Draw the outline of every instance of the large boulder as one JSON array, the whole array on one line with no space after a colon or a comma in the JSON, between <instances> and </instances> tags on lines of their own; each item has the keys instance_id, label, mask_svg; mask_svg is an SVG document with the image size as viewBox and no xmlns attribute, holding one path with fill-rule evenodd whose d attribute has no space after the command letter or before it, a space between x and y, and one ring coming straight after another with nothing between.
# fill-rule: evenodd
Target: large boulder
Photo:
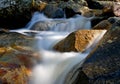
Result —
<instances>
[{"instance_id":1,"label":"large boulder","mask_svg":"<svg viewBox=\"0 0 120 84\"><path fill-rule=\"evenodd\" d=\"M17 28L21 28L25 26L31 18L33 12L36 11L41 11L46 7L47 3L43 2L42 2L39 0L0 0L0 27L5 28L13 29Z\"/></svg>"},{"instance_id":2,"label":"large boulder","mask_svg":"<svg viewBox=\"0 0 120 84\"><path fill-rule=\"evenodd\" d=\"M25 23L26 25L29 20L30 20L31 16L31 12L32 4L31 0L1 0L0 3L1 4L0 7L0 27L7 28L17 28L24 27ZM16 24L17 23L19 24Z\"/></svg>"},{"instance_id":3,"label":"large boulder","mask_svg":"<svg viewBox=\"0 0 120 84\"><path fill-rule=\"evenodd\" d=\"M120 82L120 52L119 53L120 49L120 20L119 20L113 24L113 25L104 36L101 41L100 41L98 45L87 57L82 65L79 64L74 67L74 68L67 77L65 84L119 84Z\"/></svg>"},{"instance_id":4,"label":"large boulder","mask_svg":"<svg viewBox=\"0 0 120 84\"><path fill-rule=\"evenodd\" d=\"M93 43L97 40L99 40L96 38L100 38L100 34L101 36L105 30L80 30L76 31L67 36L67 37L58 43L53 47L53 49L61 52L68 52L72 51L79 52L83 52L87 50L87 48L88 50L90 46L91 48L92 43Z\"/></svg>"}]
</instances>

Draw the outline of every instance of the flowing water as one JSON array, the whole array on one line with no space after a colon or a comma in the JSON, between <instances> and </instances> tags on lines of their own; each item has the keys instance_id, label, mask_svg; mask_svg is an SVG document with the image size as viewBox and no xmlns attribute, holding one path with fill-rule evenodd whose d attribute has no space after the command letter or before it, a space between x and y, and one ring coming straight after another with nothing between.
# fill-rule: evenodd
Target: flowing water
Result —
<instances>
[{"instance_id":1,"label":"flowing water","mask_svg":"<svg viewBox=\"0 0 120 84\"><path fill-rule=\"evenodd\" d=\"M10 30L13 31L19 32L23 34L29 35L28 32L36 33L35 34L35 38L38 39L36 46L38 46L39 51L40 55L40 61L37 65L33 67L32 73L33 73L29 83L32 84L64 84L64 80L67 74L76 64L81 63L81 65L87 55L90 53L91 49L89 49L89 51L84 53L70 52L66 52L62 53L52 50L52 47L58 42L64 38L69 34L74 31L80 29L90 29L91 27L91 23L89 18L86 18L82 16L78 15L75 16L75 17L68 19L63 19L65 18L59 19L51 19L46 17L42 14L38 12L35 12L31 20L26 26L26 28L19 30ZM39 28L42 26L40 25L42 22L46 23L41 27L44 27L45 24L46 25L48 26L45 26L46 27L50 29L44 31L40 31L30 30L31 29L34 27L32 26L36 24L38 26L34 26ZM97 41L100 39L105 32L101 35L101 36Z\"/></svg>"}]
</instances>

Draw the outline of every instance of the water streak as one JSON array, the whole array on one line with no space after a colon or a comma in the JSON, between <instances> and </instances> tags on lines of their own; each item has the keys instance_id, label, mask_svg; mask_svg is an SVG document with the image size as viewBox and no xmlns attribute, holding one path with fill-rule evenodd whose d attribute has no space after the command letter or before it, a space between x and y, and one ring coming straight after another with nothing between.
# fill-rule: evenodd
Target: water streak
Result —
<instances>
[{"instance_id":1,"label":"water streak","mask_svg":"<svg viewBox=\"0 0 120 84\"><path fill-rule=\"evenodd\" d=\"M44 29L51 31L63 31L70 32L80 29L90 29L91 27L91 20L90 22L91 18L89 18L79 15L77 15L69 19L61 18L63 19L55 19L47 18L46 16L39 12L35 12L33 15L32 19L31 20L27 25L26 27L29 29L34 29L32 30L40 29L38 30L42 29L46 30Z\"/></svg>"},{"instance_id":2,"label":"water streak","mask_svg":"<svg viewBox=\"0 0 120 84\"><path fill-rule=\"evenodd\" d=\"M77 30L80 29L90 29L91 27L91 25L90 18L87 18L80 15L76 15L76 16L69 19L52 19L48 18L39 12L35 12L31 20L26 26L26 28L19 30L11 30L11 32L18 32L27 35L34 35L37 40L36 47L37 45L40 55L40 62L35 66L34 67L32 71L32 76L30 79L29 84L64 84L64 81L67 74L75 65L81 62L81 65L87 55L90 53L91 49L89 46L94 45L98 42L105 32L99 35L97 35L96 40L95 38L94 42L90 43L87 48L89 48L89 51L84 53L76 52L66 52L62 53L58 52L52 50L52 47L59 41L63 39L72 32ZM49 31L45 31L29 30L35 27L37 27L33 25L37 25L38 27L38 28L42 26L43 27L48 27L45 29L49 28ZM48 26L43 26L46 25Z\"/></svg>"}]
</instances>

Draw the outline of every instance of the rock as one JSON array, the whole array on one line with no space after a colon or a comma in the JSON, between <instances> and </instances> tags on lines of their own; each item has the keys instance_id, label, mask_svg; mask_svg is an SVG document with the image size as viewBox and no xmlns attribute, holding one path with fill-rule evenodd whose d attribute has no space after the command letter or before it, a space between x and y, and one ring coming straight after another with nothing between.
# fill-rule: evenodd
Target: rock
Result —
<instances>
[{"instance_id":1,"label":"rock","mask_svg":"<svg viewBox=\"0 0 120 84\"><path fill-rule=\"evenodd\" d=\"M86 1L82 0L76 2L76 1L69 0L68 2L63 2L61 1L58 5L58 7L62 8L63 9L64 9L66 16L66 18L68 18L72 17L76 14L81 14L81 10L82 10L84 6L87 7L87 5ZM85 5L85 3L86 3L86 4Z\"/></svg>"},{"instance_id":2,"label":"rock","mask_svg":"<svg viewBox=\"0 0 120 84\"><path fill-rule=\"evenodd\" d=\"M112 24L107 20L104 20L102 21L92 28L95 29L107 29L111 28Z\"/></svg>"},{"instance_id":3,"label":"rock","mask_svg":"<svg viewBox=\"0 0 120 84\"><path fill-rule=\"evenodd\" d=\"M35 11L43 11L45 8L47 4L47 3L40 0L35 0L37 1L33 0L32 4Z\"/></svg>"},{"instance_id":4,"label":"rock","mask_svg":"<svg viewBox=\"0 0 120 84\"><path fill-rule=\"evenodd\" d=\"M34 38L27 36L14 32L2 32L4 33L0 33L0 61L5 61L2 59L6 59L6 62L9 62L15 64L13 63L18 64L19 64L19 65L23 63L23 65L26 65L27 67L26 62L26 61L23 60L27 60L27 64L28 63L31 67L33 63L32 61L34 59L30 59L36 57L36 51L35 47L36 49L35 45L36 41ZM30 63L31 61L32 63ZM18 61L19 60L21 61Z\"/></svg>"},{"instance_id":5,"label":"rock","mask_svg":"<svg viewBox=\"0 0 120 84\"><path fill-rule=\"evenodd\" d=\"M35 39L28 36L23 35L15 32L1 32L0 35L0 45L1 47L5 47L14 45L25 46L31 46L32 47L35 41Z\"/></svg>"},{"instance_id":6,"label":"rock","mask_svg":"<svg viewBox=\"0 0 120 84\"><path fill-rule=\"evenodd\" d=\"M86 0L87 3L89 8L92 9L103 9L104 6L100 4L101 3L94 1L96 0Z\"/></svg>"},{"instance_id":7,"label":"rock","mask_svg":"<svg viewBox=\"0 0 120 84\"><path fill-rule=\"evenodd\" d=\"M82 84L80 83L85 84L110 84L108 83L115 84L119 84L120 82L120 59L119 55L120 57L120 51L119 53L120 49L120 20L119 20L113 24L115 26L112 26L104 36L97 46L87 57L82 65L80 64L76 65L72 71L71 71L66 80L68 80L64 83L67 84ZM79 81L80 80L82 81Z\"/></svg>"},{"instance_id":8,"label":"rock","mask_svg":"<svg viewBox=\"0 0 120 84\"><path fill-rule=\"evenodd\" d=\"M82 8L81 6L80 12L81 10L81 15L85 17L89 17L87 18L94 16L95 15L92 9L87 8L89 7L84 6Z\"/></svg>"},{"instance_id":9,"label":"rock","mask_svg":"<svg viewBox=\"0 0 120 84\"><path fill-rule=\"evenodd\" d=\"M113 7L113 1L111 1L105 0L107 1L103 0L105 1L95 1L97 2L104 7L108 7L109 8Z\"/></svg>"},{"instance_id":10,"label":"rock","mask_svg":"<svg viewBox=\"0 0 120 84\"><path fill-rule=\"evenodd\" d=\"M110 17L114 17L115 16L113 12L113 6L109 5L111 6L106 5L102 10L96 9L92 9L92 11L95 16L96 17L91 20L92 27L93 27L103 20L105 20L109 18Z\"/></svg>"},{"instance_id":11,"label":"rock","mask_svg":"<svg viewBox=\"0 0 120 84\"><path fill-rule=\"evenodd\" d=\"M64 23L69 23L69 20L56 20L48 21L50 20L46 21L40 21L36 22L33 26L32 25L30 29L33 30L42 31L55 30L56 28L56 31L58 27L59 29L57 30L62 30L63 27L64 28L64 26L62 26L62 24L67 25ZM61 28L61 29L60 29L60 28Z\"/></svg>"},{"instance_id":12,"label":"rock","mask_svg":"<svg viewBox=\"0 0 120 84\"><path fill-rule=\"evenodd\" d=\"M44 14L50 18L63 18L64 16L64 12L61 8L57 7L57 6L56 2L55 4L49 4L45 7L44 12Z\"/></svg>"},{"instance_id":13,"label":"rock","mask_svg":"<svg viewBox=\"0 0 120 84\"><path fill-rule=\"evenodd\" d=\"M30 20L33 12L36 11L41 11L45 8L47 3L43 2L42 2L39 0L1 0L0 3L1 4L0 7L0 27L5 28L16 29L24 27Z\"/></svg>"},{"instance_id":14,"label":"rock","mask_svg":"<svg viewBox=\"0 0 120 84\"><path fill-rule=\"evenodd\" d=\"M69 35L64 39L58 43L53 47L53 49L61 52L68 52L72 51L79 52L83 52L90 48L93 42L95 42L96 39L100 37L98 36L103 33L102 32L105 30L79 30L75 32L74 32Z\"/></svg>"},{"instance_id":15,"label":"rock","mask_svg":"<svg viewBox=\"0 0 120 84\"><path fill-rule=\"evenodd\" d=\"M107 29L107 30L113 26L113 24L119 20L120 20L120 18L118 17L111 17L106 20L104 20L99 23L95 26L94 25L93 29Z\"/></svg>"},{"instance_id":16,"label":"rock","mask_svg":"<svg viewBox=\"0 0 120 84\"><path fill-rule=\"evenodd\" d=\"M3 84L12 84L14 81L14 84L27 84L28 82L28 78L30 77L30 73L29 72L38 61L40 61L39 54L36 50L34 46L35 46L35 44L36 40L33 38L32 37L23 35L19 33L14 32L2 31L0 33L0 80L2 83Z\"/></svg>"},{"instance_id":17,"label":"rock","mask_svg":"<svg viewBox=\"0 0 120 84\"><path fill-rule=\"evenodd\" d=\"M67 18L73 17L76 13L73 9L69 8L65 7L67 8L64 8L66 17Z\"/></svg>"},{"instance_id":18,"label":"rock","mask_svg":"<svg viewBox=\"0 0 120 84\"><path fill-rule=\"evenodd\" d=\"M113 11L115 15L119 17L120 15L120 2L114 2Z\"/></svg>"},{"instance_id":19,"label":"rock","mask_svg":"<svg viewBox=\"0 0 120 84\"><path fill-rule=\"evenodd\" d=\"M50 30L50 28L49 30L50 26L55 25L48 21L39 21L37 22L30 28L31 30L44 31Z\"/></svg>"},{"instance_id":20,"label":"rock","mask_svg":"<svg viewBox=\"0 0 120 84\"><path fill-rule=\"evenodd\" d=\"M32 4L31 0L30 1L28 0L11 0L13 1L9 0L10 1L6 0L1 0L0 3L1 4L0 7L0 26L4 28L11 28L12 29L24 27L30 19L31 17L31 13L32 6L31 2ZM16 24L17 23L19 24Z\"/></svg>"}]
</instances>

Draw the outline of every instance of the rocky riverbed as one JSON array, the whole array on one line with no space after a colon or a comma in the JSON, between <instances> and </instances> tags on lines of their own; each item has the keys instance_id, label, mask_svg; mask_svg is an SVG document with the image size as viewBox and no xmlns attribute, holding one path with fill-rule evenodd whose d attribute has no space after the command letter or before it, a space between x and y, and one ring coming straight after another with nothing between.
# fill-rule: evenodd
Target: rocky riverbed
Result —
<instances>
[{"instance_id":1,"label":"rocky riverbed","mask_svg":"<svg viewBox=\"0 0 120 84\"><path fill-rule=\"evenodd\" d=\"M39 62L40 62L40 54L38 51L38 46L36 46L36 43L38 39L35 38L35 35L38 35L38 32L24 32L24 34L9 31L12 29L20 29L24 27L25 27L30 20L34 12L37 11L42 13L47 16L45 17L51 19L53 18L56 19L66 18L70 19L77 16L73 16L77 14L78 14L91 19L91 29L83 30L84 28L79 28L75 31L74 31L67 35L67 37L63 39L56 43L52 48L54 51L65 52L71 52L71 51L83 53L88 51L87 50L96 40L100 36L97 34L102 34L104 35L102 39L97 43L97 46L92 46L93 50L90 53L86 58L82 65L79 63L73 67L69 73L67 75L65 79L64 84L119 84L120 82L120 58L119 60L120 52L120 41L119 37L120 33L120 15L119 8L120 4L119 0L114 1L110 0L103 0L105 1L97 0L43 0L10 0L12 1L5 0L1 0L0 3L0 29L1 27L0 34L0 84L28 84L29 81L32 74L32 70L33 66ZM49 21L51 21L51 22L53 26L58 24L59 23L61 23L58 19L54 21L54 25L52 21L50 19L47 23L43 21L39 21L32 26L31 30L40 31L45 31L49 28ZM106 34L100 33L104 31L104 32ZM40 27L36 27L38 26L38 23ZM55 23L57 21L59 22Z\"/></svg>"}]
</instances>

